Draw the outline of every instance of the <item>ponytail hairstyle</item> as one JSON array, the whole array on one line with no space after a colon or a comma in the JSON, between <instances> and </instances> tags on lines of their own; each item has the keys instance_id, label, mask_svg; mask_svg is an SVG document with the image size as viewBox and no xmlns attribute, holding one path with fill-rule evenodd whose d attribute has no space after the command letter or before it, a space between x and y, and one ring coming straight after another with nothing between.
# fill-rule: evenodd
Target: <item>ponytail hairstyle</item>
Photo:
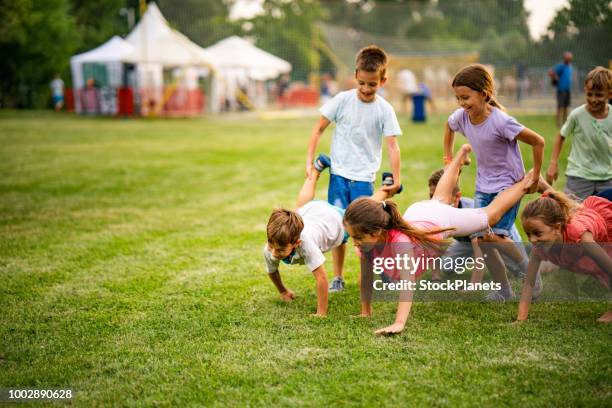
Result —
<instances>
[{"instance_id":1,"label":"ponytail hairstyle","mask_svg":"<svg viewBox=\"0 0 612 408\"><path fill-rule=\"evenodd\" d=\"M396 203L390 200L379 202L370 198L362 197L352 202L345 211L344 220L345 225L350 225L353 230L359 235L367 234L374 235L386 231L395 229L400 231L408 236L418 244L427 247L436 251L442 251L444 244L447 244L447 240L435 239L432 235L450 230L453 228L430 230L424 230L416 228L407 222L402 216Z\"/></svg>"},{"instance_id":2,"label":"ponytail hairstyle","mask_svg":"<svg viewBox=\"0 0 612 408\"><path fill-rule=\"evenodd\" d=\"M465 86L477 92L483 92L487 94L486 99L487 103L501 110L505 111L505 108L495 99L495 90L493 78L490 72L482 64L472 64L461 69L454 77L452 83L452 87Z\"/></svg>"},{"instance_id":3,"label":"ponytail hairstyle","mask_svg":"<svg viewBox=\"0 0 612 408\"><path fill-rule=\"evenodd\" d=\"M550 190L541 195L541 197L527 204L522 212L521 219L523 223L530 218L538 218L546 225L550 227L560 224L562 228L565 228L575 211L581 207L578 203L562 192L558 191Z\"/></svg>"}]
</instances>

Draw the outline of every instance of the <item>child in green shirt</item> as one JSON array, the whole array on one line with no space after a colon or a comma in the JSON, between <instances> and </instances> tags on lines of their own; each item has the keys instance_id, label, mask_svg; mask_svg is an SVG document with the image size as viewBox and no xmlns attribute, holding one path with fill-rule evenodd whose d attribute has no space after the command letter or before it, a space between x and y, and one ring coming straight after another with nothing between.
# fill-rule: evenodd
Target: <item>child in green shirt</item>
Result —
<instances>
[{"instance_id":1,"label":"child in green shirt","mask_svg":"<svg viewBox=\"0 0 612 408\"><path fill-rule=\"evenodd\" d=\"M567 182L564 192L573 194L581 200L612 187L612 106L608 104L608 100L612 95L612 71L603 67L597 67L589 72L585 80L585 86L586 104L574 109L557 135L553 148L550 164L546 174L547 181L551 184L558 178L557 163L566 137L573 137L572 147L568 159L566 174Z\"/></svg>"}]
</instances>

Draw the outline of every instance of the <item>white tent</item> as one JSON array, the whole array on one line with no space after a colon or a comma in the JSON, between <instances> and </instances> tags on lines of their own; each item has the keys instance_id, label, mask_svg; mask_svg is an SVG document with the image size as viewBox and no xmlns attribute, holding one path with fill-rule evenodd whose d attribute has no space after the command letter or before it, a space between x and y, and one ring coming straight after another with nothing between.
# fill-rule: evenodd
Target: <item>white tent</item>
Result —
<instances>
[{"instance_id":1,"label":"white tent","mask_svg":"<svg viewBox=\"0 0 612 408\"><path fill-rule=\"evenodd\" d=\"M105 64L111 74L109 79L111 83L116 83L118 86L121 82L122 62L123 58L133 53L135 50L133 46L118 36L113 36L109 41L92 50L71 57L70 62L72 74L73 88L79 88L83 87L85 83L82 70L82 65L86 63L94 63Z\"/></svg>"},{"instance_id":2,"label":"white tent","mask_svg":"<svg viewBox=\"0 0 612 408\"><path fill-rule=\"evenodd\" d=\"M213 58L218 69L222 70L243 71L248 78L255 80L266 80L275 78L281 74L290 72L292 67L290 63L263 50L255 46L246 40L236 36L232 36L216 43L205 49Z\"/></svg>"},{"instance_id":3,"label":"white tent","mask_svg":"<svg viewBox=\"0 0 612 408\"><path fill-rule=\"evenodd\" d=\"M292 67L290 63L255 46L246 40L236 36L232 36L220 41L205 49L212 58L219 74L219 79L215 81L216 87L219 91L218 96L223 95L230 105L236 105L235 96L237 89L246 89L249 97L254 100L256 106L265 104L265 97L262 93L262 85L255 82L273 79L282 74L290 72ZM221 97L213 99L213 110L218 110Z\"/></svg>"},{"instance_id":4,"label":"white tent","mask_svg":"<svg viewBox=\"0 0 612 408\"><path fill-rule=\"evenodd\" d=\"M107 99L112 99L112 93L124 83L124 63L135 65L136 71L128 71L128 83L133 87L146 91L149 99L164 100L168 94L164 94L164 69L170 69L177 83L189 90L198 88L198 76L207 75L214 71L213 58L202 48L177 31L171 28L155 3L149 3L147 10L139 22L125 40L116 36L96 49L71 57L71 67L73 78L73 88L77 94L85 85L83 64L88 63L105 66L105 85L110 95ZM75 98L75 107L77 112L81 112L80 98ZM213 94L217 91L214 81L212 90ZM109 109L111 113L116 109L116 105Z\"/></svg>"},{"instance_id":5,"label":"white tent","mask_svg":"<svg viewBox=\"0 0 612 408\"><path fill-rule=\"evenodd\" d=\"M147 10L140 21L125 40L134 47L135 52L125 58L124 61L135 63L147 63L160 64L164 66L196 66L213 67L213 58L202 48L177 31L171 28L155 3L149 3Z\"/></svg>"}]
</instances>

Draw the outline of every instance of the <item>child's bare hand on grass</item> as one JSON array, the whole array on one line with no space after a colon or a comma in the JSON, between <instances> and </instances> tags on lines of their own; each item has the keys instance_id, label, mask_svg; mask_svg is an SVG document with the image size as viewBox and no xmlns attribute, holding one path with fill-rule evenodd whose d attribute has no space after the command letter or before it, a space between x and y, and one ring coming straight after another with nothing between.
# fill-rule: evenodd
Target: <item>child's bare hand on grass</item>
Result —
<instances>
[{"instance_id":1,"label":"child's bare hand on grass","mask_svg":"<svg viewBox=\"0 0 612 408\"><path fill-rule=\"evenodd\" d=\"M405 326L404 324L399 323L395 323L391 325L384 328L379 329L375 331L376 336L377 335L390 335L397 334L402 332Z\"/></svg>"},{"instance_id":2,"label":"child's bare hand on grass","mask_svg":"<svg viewBox=\"0 0 612 408\"><path fill-rule=\"evenodd\" d=\"M280 294L281 299L286 302L293 301L291 300L295 299L295 294L292 290L288 289L286 291Z\"/></svg>"}]
</instances>

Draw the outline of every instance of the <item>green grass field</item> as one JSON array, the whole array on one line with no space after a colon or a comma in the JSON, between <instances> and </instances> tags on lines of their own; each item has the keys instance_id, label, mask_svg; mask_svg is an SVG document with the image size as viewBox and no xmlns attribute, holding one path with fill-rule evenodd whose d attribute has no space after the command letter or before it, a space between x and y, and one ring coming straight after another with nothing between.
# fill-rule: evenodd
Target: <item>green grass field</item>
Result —
<instances>
[{"instance_id":1,"label":"green grass field","mask_svg":"<svg viewBox=\"0 0 612 408\"><path fill-rule=\"evenodd\" d=\"M359 312L358 261L351 250L346 261L347 291L330 295L329 317L322 319L310 316L317 306L313 279L303 266L281 269L284 281L298 296L294 303L282 303L266 275L261 254L268 214L273 206L292 206L303 179L305 150L314 118L263 121L255 119L131 120L91 119L37 112L25 113L1 112L0 123L0 387L73 388L76 406L253 406L290 405L321 406L331 404L381 406L604 406L612 404L612 325L598 324L595 319L611 306L605 303L534 303L528 324L512 325L517 304L459 303L417 303L403 334L389 338L374 337L373 330L394 321L395 303L376 303L372 320L353 317ZM402 117L402 174L407 191L396 198L402 208L427 195L426 177L441 164L444 116L418 127ZM554 132L554 117L519 116L519 120L547 138L546 158ZM461 184L465 195L474 193L474 165L464 171ZM319 183L318 197L326 199L327 175ZM320 150L328 150L331 133L328 129ZM526 162L531 164L531 152L522 150Z\"/></svg>"}]
</instances>

